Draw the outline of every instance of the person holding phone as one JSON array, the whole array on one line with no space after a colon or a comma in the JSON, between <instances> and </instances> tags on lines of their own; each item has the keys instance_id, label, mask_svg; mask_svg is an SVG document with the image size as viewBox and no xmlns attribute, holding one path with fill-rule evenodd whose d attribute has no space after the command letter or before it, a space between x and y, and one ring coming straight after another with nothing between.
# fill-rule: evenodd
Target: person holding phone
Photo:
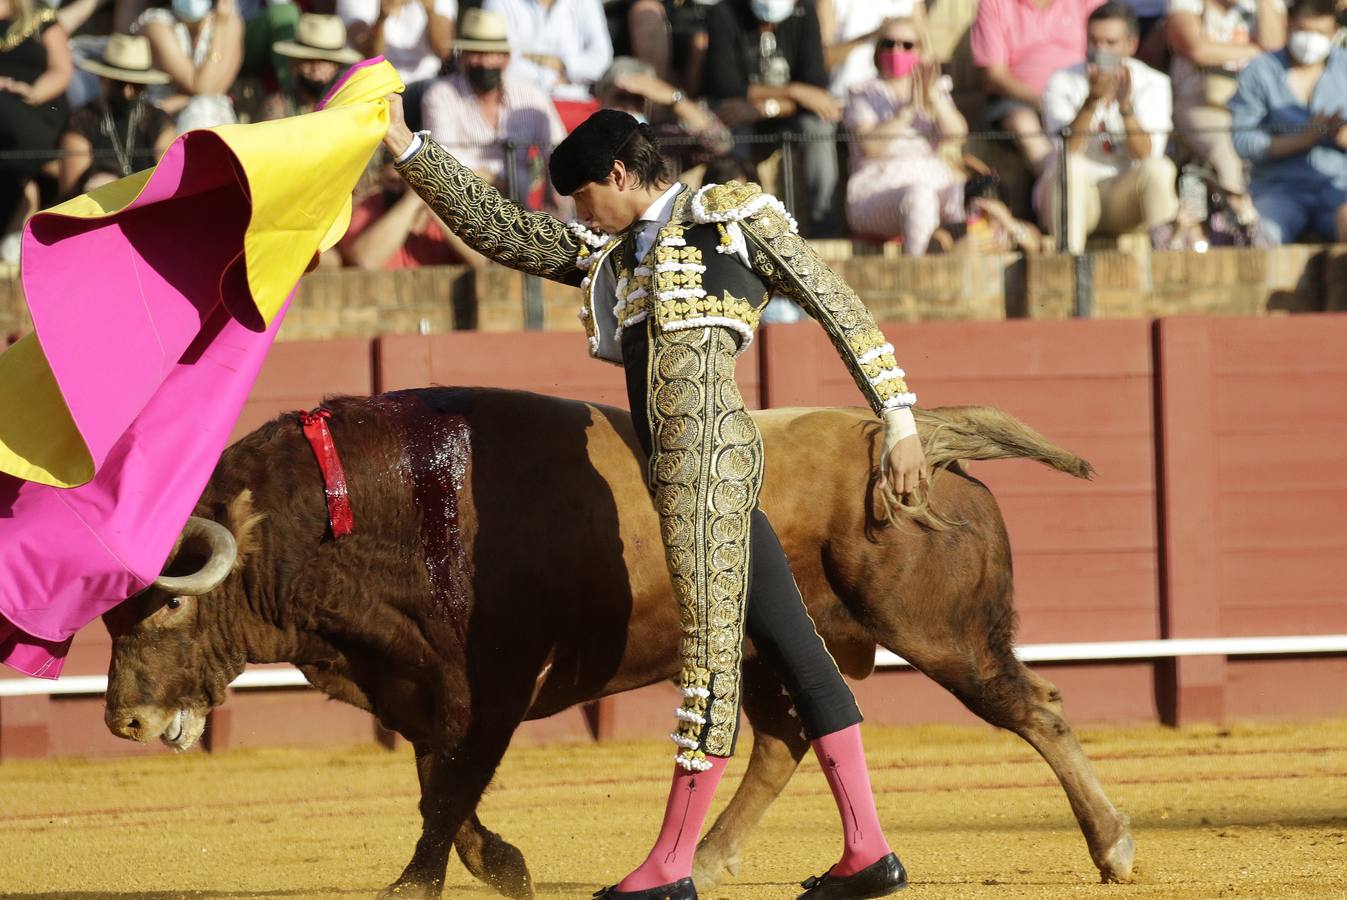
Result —
<instances>
[{"instance_id":1,"label":"person holding phone","mask_svg":"<svg viewBox=\"0 0 1347 900\"><path fill-rule=\"evenodd\" d=\"M1051 75L1043 96L1045 123L1050 134L1069 128L1064 161L1059 151L1034 188L1034 202L1040 221L1057 236L1064 228L1071 253L1083 253L1087 237L1093 233L1122 234L1145 227L1158 239L1178 213L1175 164L1164 153L1173 126L1170 78L1134 58L1139 42L1139 24L1131 6L1111 0L1091 12L1087 22L1087 60ZM1060 165L1066 165L1068 209L1065 223L1059 222Z\"/></svg>"},{"instance_id":2,"label":"person holding phone","mask_svg":"<svg viewBox=\"0 0 1347 900\"><path fill-rule=\"evenodd\" d=\"M937 228L964 220L962 181L942 157L942 148L956 148L967 134L967 125L950 94L949 79L942 75L939 62L926 52L916 21L898 18L883 28L872 52L880 76L850 89L842 121L855 138L850 142L851 174L847 184L846 215L852 234L884 241L901 235L906 253L923 256Z\"/></svg>"}]
</instances>

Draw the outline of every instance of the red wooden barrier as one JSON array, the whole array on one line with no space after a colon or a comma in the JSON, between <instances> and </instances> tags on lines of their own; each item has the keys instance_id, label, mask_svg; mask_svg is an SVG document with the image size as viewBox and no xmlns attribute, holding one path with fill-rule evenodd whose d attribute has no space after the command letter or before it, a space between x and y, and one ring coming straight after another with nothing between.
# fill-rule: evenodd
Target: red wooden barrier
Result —
<instances>
[{"instance_id":1,"label":"red wooden barrier","mask_svg":"<svg viewBox=\"0 0 1347 900\"><path fill-rule=\"evenodd\" d=\"M626 408L628 404L622 368L589 357L583 332L526 332L520 333L454 332L429 336L399 335L381 337L378 348L379 381L384 391L438 384L458 386L490 386L520 389L555 396L574 398ZM753 409L762 406L759 397L758 355L750 350L740 359L735 373L746 403Z\"/></svg>"},{"instance_id":2,"label":"red wooden barrier","mask_svg":"<svg viewBox=\"0 0 1347 900\"><path fill-rule=\"evenodd\" d=\"M1153 374L1150 321L1119 321L892 323L882 326L924 407L972 404L1000 407L1096 465L1096 479L1086 483L1022 460L978 463L969 468L994 491L1007 523L1014 553L1016 606L1021 616L1019 639L1024 643L1158 638L1159 595L1155 517ZM763 379L765 406L855 405L864 402L844 366L817 324L772 327L764 337ZM1130 720L1155 718L1153 667L1145 664L1055 667L1052 675L1068 698L1072 712L1088 719ZM861 689L871 711L878 702L896 710L918 695L931 717L945 719L957 708L906 675L888 674L894 685Z\"/></svg>"},{"instance_id":3,"label":"red wooden barrier","mask_svg":"<svg viewBox=\"0 0 1347 900\"><path fill-rule=\"evenodd\" d=\"M1099 476L1088 484L1022 461L977 463L973 471L997 493L1015 552L1020 638L1026 643L1166 637L1347 632L1347 583L1340 566L1347 538L1347 315L1309 315L1291 318L898 324L884 326L924 405L985 404L1003 408L1095 464ZM238 437L280 412L315 406L327 395L444 384L505 386L626 406L622 370L588 359L583 338L575 333L452 333L317 343L281 343L273 351L234 432ZM1189 720L1244 716L1311 716L1347 712L1347 659L1232 659L1199 657L1158 664L1139 662L1052 666L1051 677L1065 690L1072 716L1084 721ZM739 364L740 388L753 406L860 404L862 399L819 328L811 324L767 327ZM211 723L211 748L254 743L320 743L369 739L369 718L308 692L238 693ZM143 752L103 730L98 698L0 699L0 756ZM971 720L952 698L912 672L880 672L856 688L871 722ZM609 700L599 722L576 711L523 728L521 740L583 738L596 725L605 735L642 736L666 718L668 703L658 687ZM109 642L100 624L79 635L67 671L73 675L105 672Z\"/></svg>"},{"instance_id":4,"label":"red wooden barrier","mask_svg":"<svg viewBox=\"0 0 1347 900\"><path fill-rule=\"evenodd\" d=\"M1157 322L1162 426L1161 471L1166 600L1163 621L1166 636L1342 633L1347 629L1347 584L1340 563L1347 546L1347 315L1323 315L1264 319L1175 318ZM1307 682L1305 659L1279 665L1211 657L1179 660L1165 667L1164 690L1174 697L1174 720L1220 719L1229 714L1264 714L1269 711L1340 708L1345 691L1342 666L1320 667L1318 671L1337 670L1336 690L1310 701L1323 676Z\"/></svg>"}]
</instances>

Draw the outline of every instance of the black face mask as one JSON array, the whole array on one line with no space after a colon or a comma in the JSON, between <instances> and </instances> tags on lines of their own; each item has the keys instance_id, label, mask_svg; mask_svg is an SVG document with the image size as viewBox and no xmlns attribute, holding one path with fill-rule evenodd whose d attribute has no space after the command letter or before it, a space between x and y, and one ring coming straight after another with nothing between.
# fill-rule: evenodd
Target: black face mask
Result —
<instances>
[{"instance_id":1,"label":"black face mask","mask_svg":"<svg viewBox=\"0 0 1347 900\"><path fill-rule=\"evenodd\" d=\"M105 96L104 101L108 109L115 115L121 115L126 113L140 101L140 94L136 93L129 97L124 94L121 86L117 85Z\"/></svg>"},{"instance_id":2,"label":"black face mask","mask_svg":"<svg viewBox=\"0 0 1347 900\"><path fill-rule=\"evenodd\" d=\"M477 93L485 93L500 87L502 80L502 69L471 65L465 67L465 76L471 88Z\"/></svg>"},{"instance_id":3,"label":"black face mask","mask_svg":"<svg viewBox=\"0 0 1347 900\"><path fill-rule=\"evenodd\" d=\"M316 100L322 98L325 94L329 85L327 81L311 79L296 75L296 86L300 94L310 97Z\"/></svg>"}]
</instances>

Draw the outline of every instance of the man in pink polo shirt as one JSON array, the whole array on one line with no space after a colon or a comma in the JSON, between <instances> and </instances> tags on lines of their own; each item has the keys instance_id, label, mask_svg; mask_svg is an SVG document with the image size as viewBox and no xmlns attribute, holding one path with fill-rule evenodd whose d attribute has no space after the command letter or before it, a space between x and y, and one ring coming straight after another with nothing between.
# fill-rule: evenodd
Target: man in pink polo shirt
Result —
<instances>
[{"instance_id":1,"label":"man in pink polo shirt","mask_svg":"<svg viewBox=\"0 0 1347 900\"><path fill-rule=\"evenodd\" d=\"M1051 153L1051 142L1043 133L1041 107L1043 91L1052 73L1084 61L1086 50L1085 32L1087 17L1104 0L981 0L971 34L971 47L974 64L981 70L989 101L983 117L989 127L1015 133L1018 146L1037 178L1045 169Z\"/></svg>"}]
</instances>

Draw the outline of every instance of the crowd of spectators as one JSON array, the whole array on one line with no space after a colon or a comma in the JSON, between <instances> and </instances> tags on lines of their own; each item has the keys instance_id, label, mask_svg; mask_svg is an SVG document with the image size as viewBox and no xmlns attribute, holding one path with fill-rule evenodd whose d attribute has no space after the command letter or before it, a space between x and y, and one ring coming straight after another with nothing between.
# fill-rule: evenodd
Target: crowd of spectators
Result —
<instances>
[{"instance_id":1,"label":"crowd of spectators","mask_svg":"<svg viewBox=\"0 0 1347 900\"><path fill-rule=\"evenodd\" d=\"M900 243L906 253L1040 249L1048 233L1072 252L1083 252L1092 236L1144 232L1158 248L1347 239L1347 45L1336 0L1240 0L979 0L967 43L979 83L955 86L932 46L922 0L0 0L0 258L13 262L23 221L35 210L146 167L184 130L309 113L346 67L366 56L384 55L404 78L407 116L496 186L526 205L565 211L542 177L546 153L577 123L599 106L623 109L650 124L688 179L766 179L778 190L790 179L797 217L808 236ZM377 268L484 261L443 226L382 159L374 161L357 202L349 235L322 263ZM1021 207L1000 193L998 173L970 152L969 130L1002 141L1034 184Z\"/></svg>"}]
</instances>

